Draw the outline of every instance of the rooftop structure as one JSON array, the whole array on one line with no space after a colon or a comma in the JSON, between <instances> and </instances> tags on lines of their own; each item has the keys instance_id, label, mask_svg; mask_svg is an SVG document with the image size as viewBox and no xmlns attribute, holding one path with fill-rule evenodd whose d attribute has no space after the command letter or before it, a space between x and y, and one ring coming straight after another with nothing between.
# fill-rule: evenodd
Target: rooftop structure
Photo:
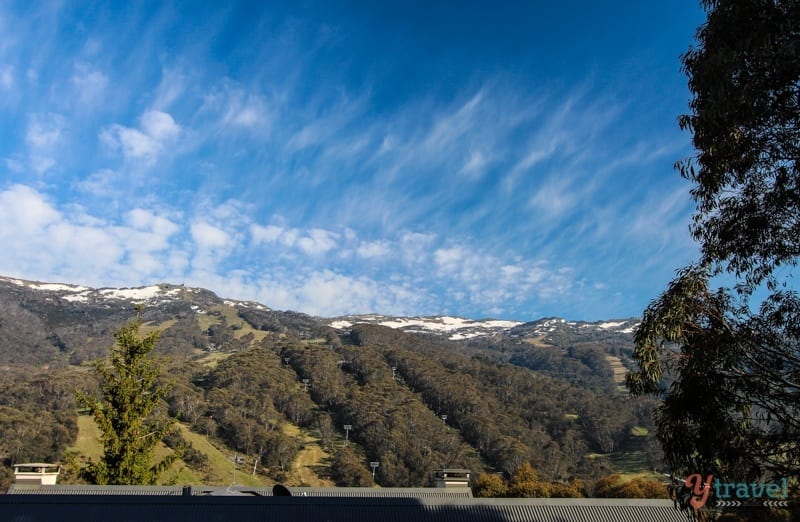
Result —
<instances>
[{"instance_id":1,"label":"rooftop structure","mask_svg":"<svg viewBox=\"0 0 800 522\"><path fill-rule=\"evenodd\" d=\"M15 483L22 485L24 484L42 486L40 485L55 485L61 468L59 464L41 463L20 463L14 465Z\"/></svg>"},{"instance_id":2,"label":"rooftop structure","mask_svg":"<svg viewBox=\"0 0 800 522\"><path fill-rule=\"evenodd\" d=\"M142 520L187 521L197 522L227 520L242 522L273 520L352 522L434 521L439 522L516 522L520 521L537 522L685 522L687 516L674 508L671 500L616 499L431 499L388 497L376 498L293 496L257 496L143 495L131 496L114 493L79 495L44 494L30 495L22 494L0 495L0 519L31 522L111 520L115 522L138 522Z\"/></svg>"},{"instance_id":3,"label":"rooftop structure","mask_svg":"<svg viewBox=\"0 0 800 522\"><path fill-rule=\"evenodd\" d=\"M465 469L440 469L435 472L435 484L437 488L468 488L470 484L471 470Z\"/></svg>"}]
</instances>

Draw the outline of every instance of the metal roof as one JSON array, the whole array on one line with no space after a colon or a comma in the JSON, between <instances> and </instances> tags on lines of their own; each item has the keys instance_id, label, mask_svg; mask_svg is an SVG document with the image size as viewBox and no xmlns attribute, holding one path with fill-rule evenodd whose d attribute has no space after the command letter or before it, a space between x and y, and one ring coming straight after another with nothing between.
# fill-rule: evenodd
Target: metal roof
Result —
<instances>
[{"instance_id":1,"label":"metal roof","mask_svg":"<svg viewBox=\"0 0 800 522\"><path fill-rule=\"evenodd\" d=\"M307 497L390 498L441 499L472 499L472 493L468 487L460 488L375 488L353 487L288 487L294 496ZM125 495L182 496L187 486L132 486L110 485L105 486L72 484L42 485L13 484L7 492L11 495ZM194 496L219 495L273 496L272 487L225 486L190 486L188 493Z\"/></svg>"},{"instance_id":2,"label":"metal roof","mask_svg":"<svg viewBox=\"0 0 800 522\"><path fill-rule=\"evenodd\" d=\"M609 499L467 499L453 500L386 497L380 498L325 497L182 496L78 495L0 495L0 519L32 522L112 520L116 522L138 522L142 520L170 522L235 520L239 522L282 520L299 522L325 520L331 522L392 522L396 521L481 522L685 522L686 516L675 509L669 500Z\"/></svg>"}]
</instances>

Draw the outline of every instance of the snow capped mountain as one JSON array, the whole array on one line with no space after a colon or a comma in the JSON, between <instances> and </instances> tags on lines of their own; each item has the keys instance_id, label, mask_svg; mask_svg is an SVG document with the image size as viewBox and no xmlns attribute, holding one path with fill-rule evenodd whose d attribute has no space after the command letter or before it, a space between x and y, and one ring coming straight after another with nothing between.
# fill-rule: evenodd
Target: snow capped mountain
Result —
<instances>
[{"instance_id":1,"label":"snow capped mountain","mask_svg":"<svg viewBox=\"0 0 800 522\"><path fill-rule=\"evenodd\" d=\"M550 335L567 334L583 336L595 333L610 335L631 335L639 323L639 319L630 319L599 322L569 321L559 318L548 318L526 323L512 321L488 319L484 320L474 320L457 317L445 316L411 317L392 317L374 314L339 317L329 321L327 325L340 330L347 329L358 323L370 323L401 330L410 333L420 333L440 336L455 341L498 335L521 339L535 337L545 339Z\"/></svg>"},{"instance_id":2,"label":"snow capped mountain","mask_svg":"<svg viewBox=\"0 0 800 522\"><path fill-rule=\"evenodd\" d=\"M434 334L446 337L451 340L463 340L478 337L492 335L505 332L514 327L523 324L522 322L489 319L485 320L474 320L457 317L445 316L411 317L393 317L371 314L340 317L332 320L327 324L332 327L338 329L346 329L357 323L370 323L414 333Z\"/></svg>"},{"instance_id":3,"label":"snow capped mountain","mask_svg":"<svg viewBox=\"0 0 800 522\"><path fill-rule=\"evenodd\" d=\"M599 335L620 335L631 336L640 323L640 319L636 318L598 322L570 321L559 318L545 318L515 327L508 332L509 336L519 338L539 337L545 339L550 336L567 334L572 336Z\"/></svg>"},{"instance_id":4,"label":"snow capped mountain","mask_svg":"<svg viewBox=\"0 0 800 522\"><path fill-rule=\"evenodd\" d=\"M98 289L77 285L54 283L44 283L0 276L0 283L9 283L21 288L49 293L55 298L72 303L86 303L96 304L106 301L124 301L151 306L180 301L198 301L193 307L198 313L202 313L202 304L210 296L214 297L213 301L219 300L210 292L203 289L186 287L182 285L161 284L130 288L102 288ZM221 303L228 306L239 306L266 311L271 310L262 304L249 301L240 301L225 299Z\"/></svg>"},{"instance_id":5,"label":"snow capped mountain","mask_svg":"<svg viewBox=\"0 0 800 522\"><path fill-rule=\"evenodd\" d=\"M587 335L621 335L630 337L639 323L638 319L611 320L602 322L569 321L559 318L546 318L531 322L490 319L476 320L452 316L396 317L374 314L345 316L334 318L307 318L340 330L346 330L358 323L375 324L412 333L434 335L453 341L462 341L481 337L502 336L520 340L535 338L545 342L554 336L581 338ZM211 307L222 305L270 313L271 309L261 303L220 298L208 290L169 284L162 284L130 288L103 288L97 289L79 285L38 282L0 276L0 285L27 291L42 292L48 300L60 301L76 305L105 306L115 303L126 303L143 304L148 307L184 303L179 306L190 308L194 313L203 314Z\"/></svg>"}]
</instances>

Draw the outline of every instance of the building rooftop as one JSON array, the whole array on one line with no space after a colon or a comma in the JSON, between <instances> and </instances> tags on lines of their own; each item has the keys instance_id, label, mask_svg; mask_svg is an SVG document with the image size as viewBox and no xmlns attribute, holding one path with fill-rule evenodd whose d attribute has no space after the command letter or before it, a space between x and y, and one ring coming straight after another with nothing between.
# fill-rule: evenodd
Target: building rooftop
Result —
<instances>
[{"instance_id":1,"label":"building rooftop","mask_svg":"<svg viewBox=\"0 0 800 522\"><path fill-rule=\"evenodd\" d=\"M160 494L145 493L137 488L121 494L122 489L112 488L104 492L65 494L40 493L0 495L0 519L31 522L111 520L115 522L138 522L142 520L156 520L173 522L234 520L241 522L272 520L350 522L436 521L441 522L621 522L685 522L686 515L675 509L672 501L631 499L488 499L454 498L322 496L257 496L247 495L221 496L196 494L193 487L190 494L184 494L183 487L180 494L166 493L173 490L159 489Z\"/></svg>"},{"instance_id":2,"label":"building rooftop","mask_svg":"<svg viewBox=\"0 0 800 522\"><path fill-rule=\"evenodd\" d=\"M181 496L185 495L196 496L242 496L273 497L273 487L225 486L144 486L61 484L53 485L12 484L8 491L8 495L112 495L129 496L133 495L146 496ZM439 499L473 499L471 490L467 487L461 488L380 488L348 487L287 487L293 496L302 497L392 498Z\"/></svg>"}]
</instances>

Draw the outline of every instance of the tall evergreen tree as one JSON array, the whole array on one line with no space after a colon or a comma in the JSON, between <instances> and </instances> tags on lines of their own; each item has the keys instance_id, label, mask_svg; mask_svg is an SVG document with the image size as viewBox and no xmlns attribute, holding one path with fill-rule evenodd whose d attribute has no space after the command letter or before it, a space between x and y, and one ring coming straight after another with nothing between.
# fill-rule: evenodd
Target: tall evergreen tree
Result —
<instances>
[{"instance_id":1,"label":"tall evergreen tree","mask_svg":"<svg viewBox=\"0 0 800 522\"><path fill-rule=\"evenodd\" d=\"M174 420L167 417L161 406L170 388L157 382L161 369L151 355L161 331L156 330L144 336L140 335L141 319L138 315L136 319L121 327L115 334L116 344L111 348L110 366L104 361L97 361L95 371L101 382L101 398L78 392L79 403L90 411L101 431L101 441L103 445L103 456L99 462L90 461L81 474L89 482L99 484L149 485L155 484L159 477L178 457L177 452L159 460L155 459L154 450L164 437L174 430Z\"/></svg>"}]
</instances>

